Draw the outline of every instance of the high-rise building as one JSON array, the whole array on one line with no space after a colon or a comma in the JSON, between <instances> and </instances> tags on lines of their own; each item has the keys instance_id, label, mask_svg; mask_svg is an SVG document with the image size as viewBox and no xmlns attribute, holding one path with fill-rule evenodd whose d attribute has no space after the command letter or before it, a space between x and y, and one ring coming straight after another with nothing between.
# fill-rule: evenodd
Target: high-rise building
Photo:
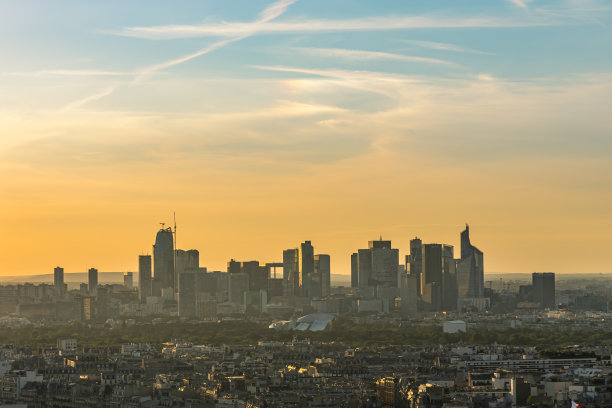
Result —
<instances>
[{"instance_id":1,"label":"high-rise building","mask_svg":"<svg viewBox=\"0 0 612 408\"><path fill-rule=\"evenodd\" d=\"M417 288L417 277L414 275L406 273L402 273L400 276L400 286L399 290L400 298L400 310L402 314L409 314L416 313L418 309L418 300L419 298Z\"/></svg>"},{"instance_id":2,"label":"high-rise building","mask_svg":"<svg viewBox=\"0 0 612 408\"><path fill-rule=\"evenodd\" d=\"M469 234L469 226L466 224L466 229L461 232L461 257L457 262L457 272L458 301L460 305L469 299L484 298L484 279L483 252L471 244Z\"/></svg>"},{"instance_id":3,"label":"high-rise building","mask_svg":"<svg viewBox=\"0 0 612 408\"><path fill-rule=\"evenodd\" d=\"M371 251L368 249L359 249L358 252L351 254L351 269L352 287L358 288L363 291L370 287L370 277L372 273L372 266Z\"/></svg>"},{"instance_id":4,"label":"high-rise building","mask_svg":"<svg viewBox=\"0 0 612 408\"><path fill-rule=\"evenodd\" d=\"M326 297L330 296L331 288L330 258L330 255L324 254L319 254L314 256L315 270L313 284L314 291L313 292L313 297Z\"/></svg>"},{"instance_id":5,"label":"high-rise building","mask_svg":"<svg viewBox=\"0 0 612 408\"><path fill-rule=\"evenodd\" d=\"M306 241L301 244L299 254L299 283L301 291L301 295L307 297L312 297L313 293L312 280L314 272L314 249L310 241Z\"/></svg>"},{"instance_id":6,"label":"high-rise building","mask_svg":"<svg viewBox=\"0 0 612 408\"><path fill-rule=\"evenodd\" d=\"M422 274L423 264L423 256L422 241L416 237L410 241L409 269L409 273L417 278L417 289L419 293L421 292L420 279Z\"/></svg>"},{"instance_id":7,"label":"high-rise building","mask_svg":"<svg viewBox=\"0 0 612 408\"><path fill-rule=\"evenodd\" d=\"M242 267L241 262L232 259L228 262L227 271L229 273L241 273L242 269Z\"/></svg>"},{"instance_id":8,"label":"high-rise building","mask_svg":"<svg viewBox=\"0 0 612 408\"><path fill-rule=\"evenodd\" d=\"M90 268L88 271L88 285L89 293L95 296L96 292L97 292L98 282L98 270L95 268Z\"/></svg>"},{"instance_id":9,"label":"high-rise building","mask_svg":"<svg viewBox=\"0 0 612 408\"><path fill-rule=\"evenodd\" d=\"M175 279L174 246L173 233L171 228L162 228L157 233L155 243L153 247L154 277L159 283L162 289L172 288L173 290L178 287Z\"/></svg>"},{"instance_id":10,"label":"high-rise building","mask_svg":"<svg viewBox=\"0 0 612 408\"><path fill-rule=\"evenodd\" d=\"M283 270L284 292L284 296L295 296L299 295L299 249L295 248L296 249L288 249L283 251Z\"/></svg>"},{"instance_id":11,"label":"high-rise building","mask_svg":"<svg viewBox=\"0 0 612 408\"><path fill-rule=\"evenodd\" d=\"M59 297L63 296L65 292L64 275L64 269L58 266L54 268L54 288L55 294L58 298Z\"/></svg>"},{"instance_id":12,"label":"high-rise building","mask_svg":"<svg viewBox=\"0 0 612 408\"><path fill-rule=\"evenodd\" d=\"M420 281L421 287L421 298L424 310L429 311L436 311L441 310L443 275L443 263L442 250L443 246L440 244L423 244L422 255L423 267Z\"/></svg>"},{"instance_id":13,"label":"high-rise building","mask_svg":"<svg viewBox=\"0 0 612 408\"><path fill-rule=\"evenodd\" d=\"M192 269L180 270L179 281L179 290L178 301L179 317L196 317L197 313L197 304L198 274L197 270Z\"/></svg>"},{"instance_id":14,"label":"high-rise building","mask_svg":"<svg viewBox=\"0 0 612 408\"><path fill-rule=\"evenodd\" d=\"M388 293L385 291L377 290L378 287L391 287L398 288L399 256L399 250L392 248L391 241L381 240L369 241L369 249L360 249L351 256L351 265L352 275L356 275L357 283L361 297L371 297L381 293Z\"/></svg>"},{"instance_id":15,"label":"high-rise building","mask_svg":"<svg viewBox=\"0 0 612 408\"><path fill-rule=\"evenodd\" d=\"M152 264L151 259L151 255L139 255L139 296L142 303L145 302L147 297L152 296L152 283L151 268Z\"/></svg>"},{"instance_id":16,"label":"high-rise building","mask_svg":"<svg viewBox=\"0 0 612 408\"><path fill-rule=\"evenodd\" d=\"M231 273L233 274L228 274L229 278L229 301L235 303L244 304L244 293L249 290L249 275L245 273Z\"/></svg>"},{"instance_id":17,"label":"high-rise building","mask_svg":"<svg viewBox=\"0 0 612 408\"><path fill-rule=\"evenodd\" d=\"M413 251L421 247L421 256L419 257L411 252L411 258L414 259L415 270L420 271L420 276L411 275L417 279L417 284L418 292L422 301L421 306L425 311L455 310L457 306L456 262L454 258L454 250L453 246L440 244L426 244L422 245L419 239L418 245L414 242Z\"/></svg>"},{"instance_id":18,"label":"high-rise building","mask_svg":"<svg viewBox=\"0 0 612 408\"><path fill-rule=\"evenodd\" d=\"M372 269L371 267L370 283L377 286L398 287L399 250L391 248L391 241L383 241L381 236L380 240L369 242L369 248L371 255Z\"/></svg>"},{"instance_id":19,"label":"high-rise building","mask_svg":"<svg viewBox=\"0 0 612 408\"><path fill-rule=\"evenodd\" d=\"M133 272L127 272L125 273L124 274L124 285L127 289L132 290L133 288Z\"/></svg>"},{"instance_id":20,"label":"high-rise building","mask_svg":"<svg viewBox=\"0 0 612 408\"><path fill-rule=\"evenodd\" d=\"M541 308L556 309L555 288L555 274L548 272L546 273L532 273L532 300L540 305Z\"/></svg>"},{"instance_id":21,"label":"high-rise building","mask_svg":"<svg viewBox=\"0 0 612 408\"><path fill-rule=\"evenodd\" d=\"M351 287L354 288L358 288L359 286L359 278L358 257L358 253L353 253L351 256Z\"/></svg>"},{"instance_id":22,"label":"high-rise building","mask_svg":"<svg viewBox=\"0 0 612 408\"><path fill-rule=\"evenodd\" d=\"M175 282L179 281L180 272L187 270L191 270L196 271L199 269L199 251L194 249L188 250L187 251L178 249L176 251L175 268L176 278Z\"/></svg>"},{"instance_id":23,"label":"high-rise building","mask_svg":"<svg viewBox=\"0 0 612 408\"><path fill-rule=\"evenodd\" d=\"M442 295L441 306L443 310L447 311L456 310L457 308L457 292L458 294L457 286L456 261L454 258L454 247L449 245L443 245L442 250L442 269L443 273L442 278Z\"/></svg>"},{"instance_id":24,"label":"high-rise building","mask_svg":"<svg viewBox=\"0 0 612 408\"><path fill-rule=\"evenodd\" d=\"M261 290L266 291L268 290L269 273L270 267L266 265L260 265L259 261L254 261L240 262L233 259L228 262L228 274L242 273L249 276L249 291L259 291Z\"/></svg>"}]
</instances>

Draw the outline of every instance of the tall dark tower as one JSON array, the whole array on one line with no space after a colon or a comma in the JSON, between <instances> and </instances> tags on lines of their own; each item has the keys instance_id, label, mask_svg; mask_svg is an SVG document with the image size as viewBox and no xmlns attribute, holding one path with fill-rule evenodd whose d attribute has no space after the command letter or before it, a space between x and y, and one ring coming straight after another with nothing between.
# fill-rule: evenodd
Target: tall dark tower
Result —
<instances>
[{"instance_id":1,"label":"tall dark tower","mask_svg":"<svg viewBox=\"0 0 612 408\"><path fill-rule=\"evenodd\" d=\"M533 301L539 304L541 308L556 309L555 288L555 274L550 272L546 273L532 273L532 297Z\"/></svg>"},{"instance_id":2,"label":"tall dark tower","mask_svg":"<svg viewBox=\"0 0 612 408\"><path fill-rule=\"evenodd\" d=\"M301 244L299 255L300 262L299 279L302 296L308 297L312 297L312 280L314 273L314 249L310 241L306 241Z\"/></svg>"},{"instance_id":3,"label":"tall dark tower","mask_svg":"<svg viewBox=\"0 0 612 408\"><path fill-rule=\"evenodd\" d=\"M171 288L175 291L175 277L174 268L175 270L173 233L172 228L161 228L157 233L155 243L153 247L154 277L156 281L158 281L162 288Z\"/></svg>"},{"instance_id":4,"label":"tall dark tower","mask_svg":"<svg viewBox=\"0 0 612 408\"><path fill-rule=\"evenodd\" d=\"M55 294L57 297L61 297L65 293L64 274L64 268L58 266L54 268L54 286Z\"/></svg>"},{"instance_id":5,"label":"tall dark tower","mask_svg":"<svg viewBox=\"0 0 612 408\"><path fill-rule=\"evenodd\" d=\"M417 290L420 295L421 291L421 281L423 269L423 252L422 241L416 237L410 241L410 253L409 257L410 275L416 277L417 281Z\"/></svg>"},{"instance_id":6,"label":"tall dark tower","mask_svg":"<svg viewBox=\"0 0 612 408\"><path fill-rule=\"evenodd\" d=\"M139 255L139 296L142 303L145 303L147 297L152 296L152 292L151 255Z\"/></svg>"},{"instance_id":7,"label":"tall dark tower","mask_svg":"<svg viewBox=\"0 0 612 408\"><path fill-rule=\"evenodd\" d=\"M90 294L92 295L96 295L97 291L98 283L98 270L95 268L90 268L88 271L88 289Z\"/></svg>"},{"instance_id":8,"label":"tall dark tower","mask_svg":"<svg viewBox=\"0 0 612 408\"><path fill-rule=\"evenodd\" d=\"M471 244L469 234L469 226L466 224L466 229L461 232L461 258L457 263L457 272L458 298L480 298L484 297L484 279L483 252Z\"/></svg>"}]
</instances>

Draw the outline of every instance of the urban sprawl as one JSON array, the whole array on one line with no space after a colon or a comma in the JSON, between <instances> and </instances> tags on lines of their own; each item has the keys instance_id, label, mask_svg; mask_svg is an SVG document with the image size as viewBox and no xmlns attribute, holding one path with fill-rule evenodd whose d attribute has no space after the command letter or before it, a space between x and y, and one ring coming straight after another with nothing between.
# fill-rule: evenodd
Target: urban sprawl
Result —
<instances>
[{"instance_id":1,"label":"urban sprawl","mask_svg":"<svg viewBox=\"0 0 612 408\"><path fill-rule=\"evenodd\" d=\"M612 328L609 310L611 287L607 279L564 283L552 272L534 273L528 279L485 280L482 251L471 244L468 225L460 234L459 256L451 245L423 243L418 237L410 241L410 251L400 263L400 251L381 237L351 255L351 286L331 286L330 255L316 253L310 240L282 252L282 262L228 261L227 271L210 271L200 265L199 251L176 249L176 229L161 227L156 236L152 255L139 255L137 274L125 271L123 284L99 284L99 270L90 268L87 282L73 288L66 284L63 267L54 268L53 283L24 283L0 285L0 399L0 407L422 407L597 407L612 406Z\"/></svg>"}]
</instances>

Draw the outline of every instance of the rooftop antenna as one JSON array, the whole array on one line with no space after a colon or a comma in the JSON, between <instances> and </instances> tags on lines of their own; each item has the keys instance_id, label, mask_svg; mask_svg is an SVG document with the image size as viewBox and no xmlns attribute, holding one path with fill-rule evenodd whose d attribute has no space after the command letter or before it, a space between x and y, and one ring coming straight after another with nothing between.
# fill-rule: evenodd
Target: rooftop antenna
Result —
<instances>
[{"instance_id":1,"label":"rooftop antenna","mask_svg":"<svg viewBox=\"0 0 612 408\"><path fill-rule=\"evenodd\" d=\"M177 230L176 223L176 214L174 211L173 215L174 223L174 237L175 251L177 247L176 242L176 238L177 238L176 234Z\"/></svg>"},{"instance_id":2,"label":"rooftop antenna","mask_svg":"<svg viewBox=\"0 0 612 408\"><path fill-rule=\"evenodd\" d=\"M174 233L174 249L173 253L174 267L174 292L177 293L178 291L178 277L176 269L176 264L177 242L177 237L176 230L177 232L176 223L176 214L177 213L173 212L174 228L173 235Z\"/></svg>"}]
</instances>

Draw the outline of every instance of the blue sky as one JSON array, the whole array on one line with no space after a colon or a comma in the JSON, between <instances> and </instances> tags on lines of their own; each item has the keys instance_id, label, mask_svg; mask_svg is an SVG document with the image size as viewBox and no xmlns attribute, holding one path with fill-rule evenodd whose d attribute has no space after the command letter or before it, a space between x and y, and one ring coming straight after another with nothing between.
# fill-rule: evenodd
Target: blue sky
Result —
<instances>
[{"instance_id":1,"label":"blue sky","mask_svg":"<svg viewBox=\"0 0 612 408\"><path fill-rule=\"evenodd\" d=\"M608 255L604 242L612 239L612 151L609 97L612 91L612 3L603 0L291 1L24 1L4 1L0 21L0 202L6 210L0 220L8 229L23 231L22 236L1 247L1 257L20 272L43 268L56 256L68 260L79 250L75 268L89 260L108 270L134 267L134 253L148 248L149 227L157 225L159 215L177 210L193 223L184 245L212 248L202 259L221 267L229 257L275 260L279 250L310 238L331 255L336 273L346 273L350 251L382 233L407 248L409 239L418 233L425 241L454 243L464 222L469 221L492 271L607 271ZM42 251L40 259L21 265L21 253L31 246ZM98 241L127 226L132 232L121 242ZM58 230L73 243L70 250L58 243L48 248ZM116 255L109 259L91 248L104 244ZM546 241L545 256L532 249ZM583 253L562 259L579 246ZM240 238L226 232L240 230Z\"/></svg>"},{"instance_id":2,"label":"blue sky","mask_svg":"<svg viewBox=\"0 0 612 408\"><path fill-rule=\"evenodd\" d=\"M292 3L265 28L244 39L223 47L212 56L199 58L169 70L169 74L189 74L193 76L238 74L256 77L262 74L249 66L301 64L319 68L341 65L348 68L374 68L390 72L417 74L434 74L453 77L482 73L508 78L526 78L589 73L608 72L610 64L610 5L603 1L548 1L538 0L522 3L518 1L398 1L360 2L309 0ZM88 3L73 1L22 1L6 3L0 19L5 72L34 72L42 70L86 70L133 71L193 52L226 37L218 30L253 21L272 2L254 1L183 1L177 4L163 1L129 2L115 1ZM374 56L367 60L334 58L309 54L303 48L332 48L381 52L447 61L458 66L388 61ZM168 26L185 26L181 35L174 35ZM474 50L482 53L449 51L448 48ZM209 31L197 34L198 28L209 27ZM143 29L158 29L148 34Z\"/></svg>"}]
</instances>

